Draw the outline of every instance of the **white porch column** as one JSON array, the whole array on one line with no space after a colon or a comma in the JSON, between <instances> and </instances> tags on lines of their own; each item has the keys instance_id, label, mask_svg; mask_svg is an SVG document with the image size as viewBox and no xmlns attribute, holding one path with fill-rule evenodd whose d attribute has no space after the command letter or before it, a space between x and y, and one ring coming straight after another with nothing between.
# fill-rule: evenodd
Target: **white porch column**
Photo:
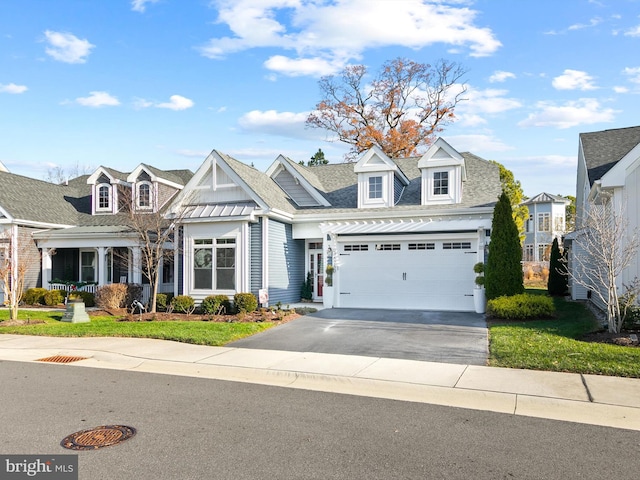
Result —
<instances>
[{"instance_id":1,"label":"white porch column","mask_svg":"<svg viewBox=\"0 0 640 480\"><path fill-rule=\"evenodd\" d=\"M47 248L42 248L42 288L49 288L49 283L52 279L52 263L51 252L50 254L51 249Z\"/></svg>"},{"instance_id":2,"label":"white porch column","mask_svg":"<svg viewBox=\"0 0 640 480\"><path fill-rule=\"evenodd\" d=\"M132 250L133 257L132 266L132 282L136 284L142 284L142 266L141 251L140 247L133 247Z\"/></svg>"},{"instance_id":3,"label":"white porch column","mask_svg":"<svg viewBox=\"0 0 640 480\"><path fill-rule=\"evenodd\" d=\"M98 285L105 285L107 282L107 278L106 271L107 273L106 258L106 247L98 247L98 274L97 278L98 282Z\"/></svg>"},{"instance_id":4,"label":"white porch column","mask_svg":"<svg viewBox=\"0 0 640 480\"><path fill-rule=\"evenodd\" d=\"M478 239L477 256L476 263L485 263L485 254L484 256L486 241L486 235L484 227L478 227Z\"/></svg>"}]
</instances>

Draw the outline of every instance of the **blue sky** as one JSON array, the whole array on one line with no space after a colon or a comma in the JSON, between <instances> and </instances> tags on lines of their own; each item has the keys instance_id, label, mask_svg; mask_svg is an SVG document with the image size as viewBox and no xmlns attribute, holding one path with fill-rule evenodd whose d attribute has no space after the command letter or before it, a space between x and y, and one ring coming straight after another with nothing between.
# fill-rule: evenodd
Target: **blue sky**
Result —
<instances>
[{"instance_id":1,"label":"blue sky","mask_svg":"<svg viewBox=\"0 0 640 480\"><path fill-rule=\"evenodd\" d=\"M400 56L427 64L443 58L464 66L467 98L456 110L457 121L440 134L456 149L499 161L514 172L529 197L542 191L574 196L578 133L640 125L640 0L629 0L213 0L1 0L0 5L0 160L11 172L43 179L50 167L61 167L67 171L103 165L128 172L142 162L166 169L189 168L195 172L211 149L217 149L264 171L280 153L305 162L320 147L331 162L341 162L348 147L327 141L327 133L303 127L305 118L319 100L318 79L351 64L365 64L374 72L386 61Z\"/></svg>"}]
</instances>

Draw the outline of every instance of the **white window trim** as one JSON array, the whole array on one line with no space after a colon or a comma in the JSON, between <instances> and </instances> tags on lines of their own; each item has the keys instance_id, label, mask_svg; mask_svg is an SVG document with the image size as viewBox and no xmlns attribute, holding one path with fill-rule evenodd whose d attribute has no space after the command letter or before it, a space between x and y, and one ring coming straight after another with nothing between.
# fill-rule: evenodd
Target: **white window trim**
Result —
<instances>
[{"instance_id":1,"label":"white window trim","mask_svg":"<svg viewBox=\"0 0 640 480\"><path fill-rule=\"evenodd\" d=\"M136 209L141 210L146 210L151 211L154 209L155 199L155 189L153 183L148 181L142 181L136 183L134 187L135 189L135 197ZM140 206L140 188L144 185L149 185L149 206Z\"/></svg>"},{"instance_id":2,"label":"white window trim","mask_svg":"<svg viewBox=\"0 0 640 480\"><path fill-rule=\"evenodd\" d=\"M95 186L95 196L94 205L96 213L109 213L113 212L113 206L114 202L113 193L113 185L106 183L100 183ZM109 203L107 207L100 207L100 190L105 186L108 190L108 197Z\"/></svg>"},{"instance_id":3,"label":"white window trim","mask_svg":"<svg viewBox=\"0 0 640 480\"><path fill-rule=\"evenodd\" d=\"M461 168L456 166L434 167L422 170L422 204L452 204L459 203L462 197L461 172ZM434 194L435 182L435 173L447 173L448 179L448 194Z\"/></svg>"},{"instance_id":4,"label":"white window trim","mask_svg":"<svg viewBox=\"0 0 640 480\"><path fill-rule=\"evenodd\" d=\"M212 238L199 236L191 238L191 255L192 263L190 271L192 290L195 292L215 292L212 294L234 294L239 291L238 288L240 277L239 255L240 251L239 238L236 236L224 236ZM233 247L235 251L234 281L235 289L217 289L216 284L217 280L216 275L217 266L216 265L217 258L216 253L216 248L229 248L229 245ZM212 252L211 277L211 288L198 288L195 284L195 250L200 248L210 248ZM226 244L218 243L219 240L234 240L234 243ZM196 241L211 241L211 243L203 244L196 244Z\"/></svg>"},{"instance_id":5,"label":"white window trim","mask_svg":"<svg viewBox=\"0 0 640 480\"><path fill-rule=\"evenodd\" d=\"M378 171L364 174L359 174L358 191L358 208L371 208L391 206L390 199L393 186L389 183L393 181L393 172L385 172ZM369 182L371 177L380 177L382 182L382 196L379 198L369 198Z\"/></svg>"}]
</instances>

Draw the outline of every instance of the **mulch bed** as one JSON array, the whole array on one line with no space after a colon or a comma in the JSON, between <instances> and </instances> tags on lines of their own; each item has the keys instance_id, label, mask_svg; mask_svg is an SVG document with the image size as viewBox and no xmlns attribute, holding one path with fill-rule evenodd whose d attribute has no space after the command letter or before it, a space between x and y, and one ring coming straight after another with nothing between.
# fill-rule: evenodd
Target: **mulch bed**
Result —
<instances>
[{"instance_id":1,"label":"mulch bed","mask_svg":"<svg viewBox=\"0 0 640 480\"><path fill-rule=\"evenodd\" d=\"M235 315L212 315L173 313L160 312L152 313L131 313L124 309L117 310L94 310L88 312L89 316L105 316L110 315L116 317L121 317L116 321L133 322L166 321L203 321L208 322L231 323L239 322L244 323L267 322L272 322L280 324L286 323L300 317L300 314L291 312L267 310Z\"/></svg>"},{"instance_id":2,"label":"mulch bed","mask_svg":"<svg viewBox=\"0 0 640 480\"><path fill-rule=\"evenodd\" d=\"M624 331L617 334L604 331L593 332L585 335L581 340L588 342L605 343L623 346L640 347L640 343L637 338L640 338L640 331L635 330L633 331ZM631 335L636 335L635 340L631 339Z\"/></svg>"}]
</instances>

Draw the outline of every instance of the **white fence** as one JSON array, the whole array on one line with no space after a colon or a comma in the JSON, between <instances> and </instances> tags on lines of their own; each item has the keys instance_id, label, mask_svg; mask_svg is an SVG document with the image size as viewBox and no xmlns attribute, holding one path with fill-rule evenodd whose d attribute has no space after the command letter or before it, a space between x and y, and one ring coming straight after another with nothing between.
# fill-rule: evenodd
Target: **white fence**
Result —
<instances>
[{"instance_id":1,"label":"white fence","mask_svg":"<svg viewBox=\"0 0 640 480\"><path fill-rule=\"evenodd\" d=\"M77 288L72 285L54 283L49 285L49 290L61 290L67 292L82 291L89 292L95 295L96 291L99 286L94 284L92 285L87 285ZM151 295L151 286L148 284L142 284L143 289L141 302L145 305L148 305ZM173 283L163 283L158 285L158 293L173 293Z\"/></svg>"}]
</instances>

